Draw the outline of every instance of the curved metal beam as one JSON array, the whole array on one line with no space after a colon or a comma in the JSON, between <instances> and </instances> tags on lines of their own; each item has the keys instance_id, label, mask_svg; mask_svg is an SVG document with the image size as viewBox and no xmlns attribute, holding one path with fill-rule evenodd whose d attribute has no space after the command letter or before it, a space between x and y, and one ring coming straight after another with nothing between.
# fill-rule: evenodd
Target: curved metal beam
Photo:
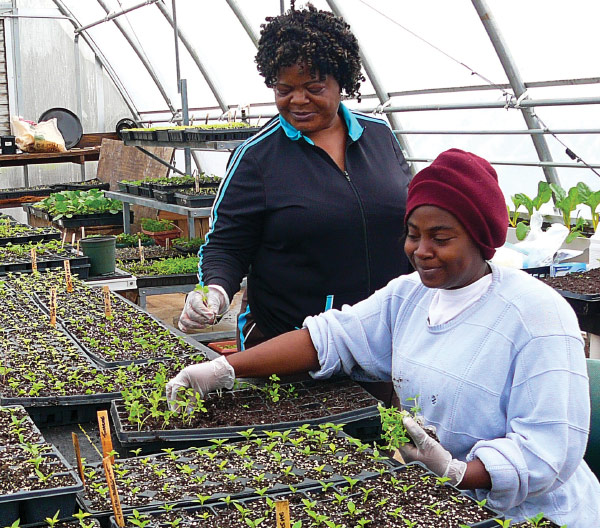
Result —
<instances>
[{"instance_id":1,"label":"curved metal beam","mask_svg":"<svg viewBox=\"0 0 600 528\"><path fill-rule=\"evenodd\" d=\"M526 87L523 81L516 65L511 55L508 47L501 34L493 16L485 0L471 0L479 16L490 39L505 72L515 96L519 100L526 91ZM546 141L544 137L539 135L532 135L531 137L540 162L551 162L552 158ZM538 120L533 108L522 107L521 111L528 129L533 129L544 128ZM560 184L558 176L554 167L544 165L543 169L546 180L550 183Z\"/></svg>"},{"instance_id":2,"label":"curved metal beam","mask_svg":"<svg viewBox=\"0 0 600 528\"><path fill-rule=\"evenodd\" d=\"M173 115L177 113L177 112L152 66L142 51L136 43L130 33L118 19L113 19L113 22L128 42L146 69L162 96ZM104 0L97 0L100 5L105 11L107 15L110 14L110 9Z\"/></svg>"},{"instance_id":3,"label":"curved metal beam","mask_svg":"<svg viewBox=\"0 0 600 528\"><path fill-rule=\"evenodd\" d=\"M96 44L86 32L82 32L81 36L101 63L106 72L125 102L135 120L137 121L141 120L141 116L128 92L116 73L113 69ZM76 29L82 25L79 22L61 0L53 0L61 14L67 18Z\"/></svg>"},{"instance_id":4,"label":"curved metal beam","mask_svg":"<svg viewBox=\"0 0 600 528\"><path fill-rule=\"evenodd\" d=\"M390 98L390 93L386 90L373 65L365 53L363 45L360 50L362 61L365 71L375 90L381 105L385 104ZM412 151L406 138L401 133L397 135L399 142L407 157L413 157ZM350 20L344 14L336 0L326 0L333 13L342 17L347 21ZM398 118L393 114L388 114L389 121L394 130L403 130ZM411 172L415 174L415 169L413 165L409 163Z\"/></svg>"},{"instance_id":5,"label":"curved metal beam","mask_svg":"<svg viewBox=\"0 0 600 528\"><path fill-rule=\"evenodd\" d=\"M221 92L213 78L204 65L190 41L183 32L179 26L178 31L179 37L202 74L210 89L217 101L221 109L224 113L228 111L229 107L226 103L221 94ZM155 4L172 27L174 27L174 21L172 16L168 9L162 0Z\"/></svg>"},{"instance_id":6,"label":"curved metal beam","mask_svg":"<svg viewBox=\"0 0 600 528\"><path fill-rule=\"evenodd\" d=\"M236 0L226 0L226 1L236 16L255 46L258 47L258 43L259 37L250 24L240 8Z\"/></svg>"}]
</instances>

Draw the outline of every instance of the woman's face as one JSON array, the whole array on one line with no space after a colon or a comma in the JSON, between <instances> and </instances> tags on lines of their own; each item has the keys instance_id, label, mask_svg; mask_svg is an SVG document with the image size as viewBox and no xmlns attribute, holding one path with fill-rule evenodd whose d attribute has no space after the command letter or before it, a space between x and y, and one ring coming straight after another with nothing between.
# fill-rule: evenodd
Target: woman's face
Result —
<instances>
[{"instance_id":1,"label":"woman's face","mask_svg":"<svg viewBox=\"0 0 600 528\"><path fill-rule=\"evenodd\" d=\"M407 222L407 234L405 244L405 251L412 265L418 272L422 282L427 288L448 289L456 289L469 285L483 277L488 271L488 267L478 247L458 219L453 215L445 210L435 206L424 205L417 208L412 212Z\"/></svg>"},{"instance_id":2,"label":"woman's face","mask_svg":"<svg viewBox=\"0 0 600 528\"><path fill-rule=\"evenodd\" d=\"M313 76L306 64L301 63L279 69L278 78L274 88L276 106L280 114L292 125L298 130L309 137L311 133L318 132L333 126L338 117L337 113L341 99L339 83L330 75L321 76L317 73Z\"/></svg>"}]
</instances>

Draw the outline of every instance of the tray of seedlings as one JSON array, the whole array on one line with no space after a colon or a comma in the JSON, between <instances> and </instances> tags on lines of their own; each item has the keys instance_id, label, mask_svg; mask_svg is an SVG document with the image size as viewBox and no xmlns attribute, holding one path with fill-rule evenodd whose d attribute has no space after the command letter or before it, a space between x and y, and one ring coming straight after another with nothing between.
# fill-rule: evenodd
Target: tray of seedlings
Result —
<instances>
[{"instance_id":1,"label":"tray of seedlings","mask_svg":"<svg viewBox=\"0 0 600 528\"><path fill-rule=\"evenodd\" d=\"M19 244L10 244L0 248L0 276L12 272L32 273L33 269L32 260L32 249L36 250L36 262L38 271L44 271L51 268L63 268L65 259L69 261L73 273L79 274L81 278L80 270L89 270L90 265L88 257L77 254L71 246L63 246L59 240L52 240L44 242L31 242Z\"/></svg>"},{"instance_id":2,"label":"tray of seedlings","mask_svg":"<svg viewBox=\"0 0 600 528\"><path fill-rule=\"evenodd\" d=\"M346 476L343 482L325 483L310 489L296 490L269 496L236 499L232 497L222 498L220 504L208 503L191 507L156 509L152 511L135 510L126 514L126 526L143 526L153 528L168 526L214 528L225 526L278 526L276 500L287 500L289 505L290 525L294 528L306 526L325 526L333 528L363 528L369 524L378 527L407 528L455 528L462 527L490 528L502 525L503 518L500 513L486 507L484 501L477 502L461 491L447 484L445 479L437 477L418 464L409 464L376 474L353 477ZM116 527L115 520L111 516L111 527Z\"/></svg>"},{"instance_id":3,"label":"tray of seedlings","mask_svg":"<svg viewBox=\"0 0 600 528\"><path fill-rule=\"evenodd\" d=\"M176 204L187 207L211 207L216 197L217 187L207 187L205 188L201 188L197 190L195 188L180 190L182 191L175 192L174 197Z\"/></svg>"},{"instance_id":4,"label":"tray of seedlings","mask_svg":"<svg viewBox=\"0 0 600 528\"><path fill-rule=\"evenodd\" d=\"M198 256L190 256L186 257L179 255L179 256L142 262L138 261L117 261L117 267L136 276L137 287L139 288L194 284L198 284Z\"/></svg>"},{"instance_id":5,"label":"tray of seedlings","mask_svg":"<svg viewBox=\"0 0 600 528\"><path fill-rule=\"evenodd\" d=\"M25 244L31 242L47 241L60 239L61 235L60 231L53 227L33 227L23 224L15 222L8 218L2 218L0 221L0 247L6 246L10 244Z\"/></svg>"},{"instance_id":6,"label":"tray of seedlings","mask_svg":"<svg viewBox=\"0 0 600 528\"><path fill-rule=\"evenodd\" d=\"M185 255L192 255L197 256L201 247L205 241L203 237L196 237L189 239L183 238L173 239L173 246L180 254Z\"/></svg>"},{"instance_id":7,"label":"tray of seedlings","mask_svg":"<svg viewBox=\"0 0 600 528\"><path fill-rule=\"evenodd\" d=\"M83 181L78 181L55 184L51 186L54 192L68 190L74 190L87 191L92 189L109 190L110 188L110 182L103 182L95 177L94 179Z\"/></svg>"},{"instance_id":8,"label":"tray of seedlings","mask_svg":"<svg viewBox=\"0 0 600 528\"><path fill-rule=\"evenodd\" d=\"M258 436L253 429L241 431L237 438L241 441L229 442L222 439L214 439L205 446L176 451L170 448L163 449L163 453L116 460L114 465L117 486L123 509L127 511L156 509L164 505L175 506L217 503L228 496L235 499L253 496L271 495L292 490L331 486L334 482L345 483L349 479L373 475L397 467L397 463L366 444L341 432L341 426L328 423L313 427L306 425L296 429L269 432L267 437ZM85 466L86 489L80 496L80 502L87 512L104 517L109 517L111 506L101 465L97 463Z\"/></svg>"},{"instance_id":9,"label":"tray of seedlings","mask_svg":"<svg viewBox=\"0 0 600 528\"><path fill-rule=\"evenodd\" d=\"M111 414L119 442L127 446L148 442L200 441L218 438L235 438L243 430L252 427L263 434L267 431L279 431L306 424L332 423L354 425L379 418L376 400L358 384L347 378L324 381L305 380L293 383L279 383L279 378L275 374L263 385L255 385L245 382L240 382L240 388L210 394L203 400L197 398L193 389L179 390L177 403L178 409L169 409L162 385L151 390L139 391L122 390L122 399L111 402Z\"/></svg>"},{"instance_id":10,"label":"tray of seedlings","mask_svg":"<svg viewBox=\"0 0 600 528\"><path fill-rule=\"evenodd\" d=\"M110 316L106 313L104 295L101 289L89 287L81 281L73 279L73 292L67 292L63 271L54 271L44 277L29 275L22 275L13 281L15 285L31 294L45 312L49 312L50 285L55 285L57 300L57 318L76 343L101 367L112 367L134 363L146 362L151 359L182 357L198 353L211 354L210 350L190 337L168 328L156 318L133 303L109 291L111 310Z\"/></svg>"},{"instance_id":11,"label":"tray of seedlings","mask_svg":"<svg viewBox=\"0 0 600 528\"><path fill-rule=\"evenodd\" d=\"M38 444L44 442L43 436L23 406L17 405L11 406L0 406L0 446L15 444Z\"/></svg>"},{"instance_id":12,"label":"tray of seedlings","mask_svg":"<svg viewBox=\"0 0 600 528\"><path fill-rule=\"evenodd\" d=\"M248 124L243 122L229 122L225 123L206 124L184 127L184 137L186 141L194 142L217 141L243 140L251 137L261 129L257 127L252 127Z\"/></svg>"},{"instance_id":13,"label":"tray of seedlings","mask_svg":"<svg viewBox=\"0 0 600 528\"><path fill-rule=\"evenodd\" d=\"M6 527L16 522L15 526L44 522L46 518L53 518L59 511L62 516L67 517L73 514L76 508L76 495L84 490L82 482L60 453L52 445L45 443L16 443L0 447L0 467L9 469L0 472L0 518Z\"/></svg>"},{"instance_id":14,"label":"tray of seedlings","mask_svg":"<svg viewBox=\"0 0 600 528\"><path fill-rule=\"evenodd\" d=\"M176 249L172 248L168 249L159 245L146 246L142 246L141 254L143 255L144 260L152 260L170 258L181 255ZM125 247L121 248L116 248L115 253L116 260L120 262L129 262L134 261L138 262L141 260L140 249L139 247Z\"/></svg>"}]
</instances>

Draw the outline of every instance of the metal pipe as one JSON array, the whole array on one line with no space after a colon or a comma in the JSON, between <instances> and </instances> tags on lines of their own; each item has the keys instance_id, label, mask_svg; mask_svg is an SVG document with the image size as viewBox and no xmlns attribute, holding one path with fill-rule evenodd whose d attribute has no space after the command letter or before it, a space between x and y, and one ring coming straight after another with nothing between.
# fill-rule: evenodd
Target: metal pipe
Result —
<instances>
[{"instance_id":1,"label":"metal pipe","mask_svg":"<svg viewBox=\"0 0 600 528\"><path fill-rule=\"evenodd\" d=\"M129 32L118 19L111 20L117 27L134 51L146 69L166 103L170 111L175 115L176 112L158 76L150 63ZM108 14L110 11L108 6L105 0L96 0L100 5Z\"/></svg>"},{"instance_id":2,"label":"metal pipe","mask_svg":"<svg viewBox=\"0 0 600 528\"><path fill-rule=\"evenodd\" d=\"M103 18L99 20L86 25L75 28L75 32L76 34L86 30L90 28L114 19L122 15L130 12L142 7L156 3L159 0L146 0L140 3L124 9L120 11L112 13Z\"/></svg>"},{"instance_id":3,"label":"metal pipe","mask_svg":"<svg viewBox=\"0 0 600 528\"><path fill-rule=\"evenodd\" d=\"M535 100L527 99L520 102L518 106L513 102L506 103L497 101L489 102L465 103L434 104L424 105L402 106L390 106L383 109L383 113L396 112L410 112L440 110L461 110L484 109L495 109L530 108L538 106L568 106L577 105L600 104L600 97L586 97L584 98L539 99ZM361 109L361 111L367 113L375 111L377 107L372 108Z\"/></svg>"},{"instance_id":4,"label":"metal pipe","mask_svg":"<svg viewBox=\"0 0 600 528\"><path fill-rule=\"evenodd\" d=\"M102 64L104 69L120 94L125 102L135 120L141 119L140 114L122 82L120 80L118 76L95 43L87 33L83 32L81 35L84 40ZM53 0L59 11L71 22L74 27L80 26L79 22L75 18L67 7L63 4L62 0Z\"/></svg>"},{"instance_id":5,"label":"metal pipe","mask_svg":"<svg viewBox=\"0 0 600 528\"><path fill-rule=\"evenodd\" d=\"M221 95L221 90L217 87L216 83L200 59L195 49L183 31L179 29L179 37L199 69L223 112L228 111L228 106ZM156 3L156 5L172 27L175 25L172 17L162 0Z\"/></svg>"},{"instance_id":6,"label":"metal pipe","mask_svg":"<svg viewBox=\"0 0 600 528\"><path fill-rule=\"evenodd\" d=\"M520 135L543 134L600 134L600 129L541 129L519 130L408 130L404 129L402 132L406 134L447 135Z\"/></svg>"},{"instance_id":7,"label":"metal pipe","mask_svg":"<svg viewBox=\"0 0 600 528\"><path fill-rule=\"evenodd\" d=\"M181 87L180 80L181 82L180 69L179 47L178 44L179 38L178 29L176 9L176 0L172 0L172 4L173 22L172 26L174 31L174 43L175 57L176 73L177 85L178 93L181 93ZM182 102L182 108L187 106L187 101Z\"/></svg>"},{"instance_id":8,"label":"metal pipe","mask_svg":"<svg viewBox=\"0 0 600 528\"><path fill-rule=\"evenodd\" d=\"M565 163L550 161L551 162L538 161L534 162L516 161L489 161L491 165L509 166L542 167L543 168L547 167L588 169L591 168L600 168L600 164L587 164ZM433 162L434 158L407 158L407 161L416 162L429 163Z\"/></svg>"},{"instance_id":9,"label":"metal pipe","mask_svg":"<svg viewBox=\"0 0 600 528\"><path fill-rule=\"evenodd\" d=\"M236 16L248 35L252 41L255 47L257 47L259 38L258 36L248 21L238 4L236 0L226 0L229 6Z\"/></svg>"},{"instance_id":10,"label":"metal pipe","mask_svg":"<svg viewBox=\"0 0 600 528\"><path fill-rule=\"evenodd\" d=\"M387 92L372 63L366 54L364 49L361 46L360 52L362 63L366 73L374 88L379 100L382 105L388 102L390 98L389 92ZM400 133L396 135L399 142L407 157L412 157L412 152L407 139ZM346 20L349 20L344 15L342 10L336 0L326 0L332 12L337 16L342 17ZM392 129L397 130L402 130L401 122L396 115L389 115L389 119ZM415 174L415 169L411 165L410 169L413 175Z\"/></svg>"},{"instance_id":11,"label":"metal pipe","mask_svg":"<svg viewBox=\"0 0 600 528\"><path fill-rule=\"evenodd\" d=\"M153 153L144 148L140 146L136 146L136 148L156 161L165 166L174 172L179 173L177 174L185 175L185 173L176 168L174 165L172 165Z\"/></svg>"},{"instance_id":12,"label":"metal pipe","mask_svg":"<svg viewBox=\"0 0 600 528\"><path fill-rule=\"evenodd\" d=\"M515 62L510 53L508 46L504 40L496 23L492 13L487 5L486 0L472 0L473 5L478 14L493 45L510 83L514 94L518 101L524 95L527 89L523 82ZM539 135L532 135L531 137L536 151L540 160L546 162L552 161L552 157L546 141L544 137ZM528 108L520 108L528 129L533 129L540 128L540 124L534 112ZM561 184L557 173L552 166L544 166L544 171L545 177L548 183L552 183Z\"/></svg>"}]
</instances>

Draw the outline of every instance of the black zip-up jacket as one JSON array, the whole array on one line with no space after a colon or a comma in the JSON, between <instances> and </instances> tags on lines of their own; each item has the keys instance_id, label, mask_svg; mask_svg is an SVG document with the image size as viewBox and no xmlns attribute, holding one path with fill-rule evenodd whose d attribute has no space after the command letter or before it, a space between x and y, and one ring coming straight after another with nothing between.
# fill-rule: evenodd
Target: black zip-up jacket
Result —
<instances>
[{"instance_id":1,"label":"black zip-up jacket","mask_svg":"<svg viewBox=\"0 0 600 528\"><path fill-rule=\"evenodd\" d=\"M254 320L265 336L272 337L301 326L305 317L317 314L332 306L336 308L363 300L392 279L409 271L409 264L403 250L404 215L410 172L396 139L385 121L349 110L342 104L339 111L347 126L346 171L342 171L324 150L316 146L280 116L274 118L233 153L213 206L210 230L200 251L199 276L201 284L217 284L223 287L231 299L238 290L243 277L248 274L247 288L249 307Z\"/></svg>"}]
</instances>

